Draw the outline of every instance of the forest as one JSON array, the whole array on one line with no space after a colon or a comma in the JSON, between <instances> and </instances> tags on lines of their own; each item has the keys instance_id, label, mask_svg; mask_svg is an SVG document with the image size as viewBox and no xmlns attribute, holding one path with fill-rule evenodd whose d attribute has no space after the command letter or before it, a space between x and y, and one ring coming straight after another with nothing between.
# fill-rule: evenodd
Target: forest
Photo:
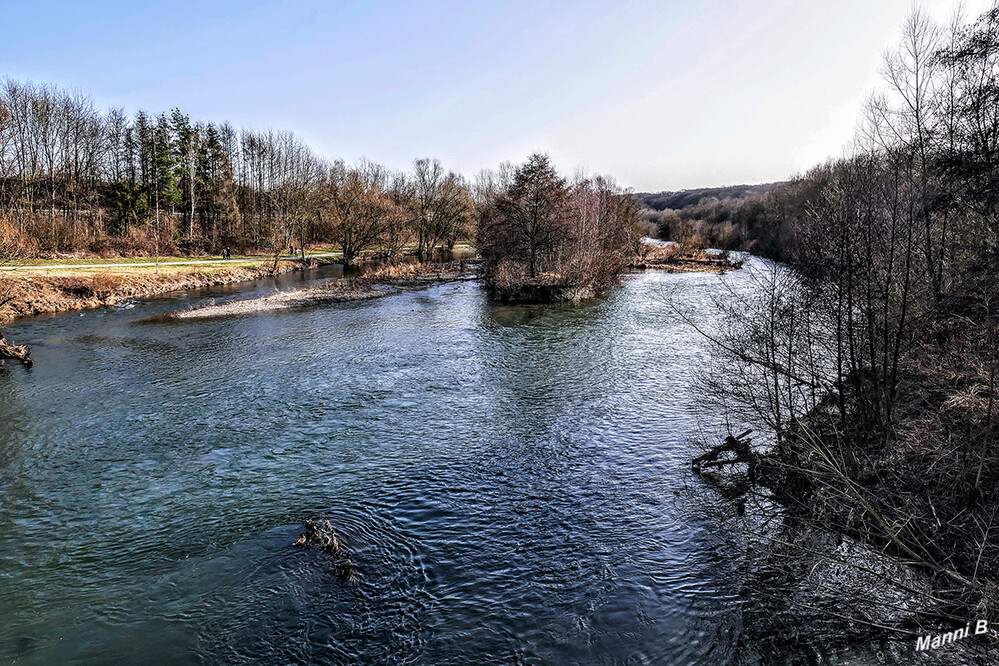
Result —
<instances>
[{"instance_id":1,"label":"forest","mask_svg":"<svg viewBox=\"0 0 999 666\"><path fill-rule=\"evenodd\" d=\"M936 583L932 603L946 620L999 614L999 450L996 446L996 373L999 361L999 11L999 6L979 17L938 26L918 10L905 23L901 41L883 60L884 88L869 99L852 154L773 187L767 194L700 206L700 219L682 217L697 208L678 211L665 233L727 234L731 243L784 262L760 279L754 294L722 309L728 323L725 336L716 339L718 370L706 381L716 398L777 437L762 457L756 480L802 521L852 537L927 571Z\"/></svg>"},{"instance_id":2,"label":"forest","mask_svg":"<svg viewBox=\"0 0 999 666\"><path fill-rule=\"evenodd\" d=\"M656 193L636 193L635 195L645 206L653 211L673 210L678 211L716 201L731 200L740 200L753 196L766 194L774 186L773 182L753 185L740 185L720 187L689 189L674 191L664 191Z\"/></svg>"},{"instance_id":3,"label":"forest","mask_svg":"<svg viewBox=\"0 0 999 666\"><path fill-rule=\"evenodd\" d=\"M277 251L319 243L336 245L350 264L362 249L376 246L390 256L411 243L421 257L471 236L474 208L471 189L460 175L445 170L438 160L417 159L410 173L393 173L369 161L355 165L319 157L291 132L239 130L230 125L194 122L180 110L154 115L141 111L130 117L120 109L99 110L88 96L44 85L5 80L0 83L0 227L6 242L33 256L73 253L122 256L219 253L223 247L240 251Z\"/></svg>"},{"instance_id":4,"label":"forest","mask_svg":"<svg viewBox=\"0 0 999 666\"><path fill-rule=\"evenodd\" d=\"M459 240L476 240L490 261L486 265L505 295L514 282L538 282L538 275L587 290L610 281L623 267L626 246L633 238L638 205L608 178L579 178L571 184L556 173L545 156L534 155L520 168L505 163L497 171L483 170L473 184L433 159L416 159L410 173L395 173L367 160L355 165L320 157L290 132L237 130L228 124L196 123L180 110L154 116L141 111L132 118L116 107L101 112L87 96L47 86L6 80L0 83L0 233L10 256L48 256L78 252L110 256L216 254L231 247L240 252L284 252L296 246L304 261L306 247L319 244L337 247L345 264L351 264L367 249L393 259L409 249L422 261L439 249L452 249Z\"/></svg>"}]
</instances>

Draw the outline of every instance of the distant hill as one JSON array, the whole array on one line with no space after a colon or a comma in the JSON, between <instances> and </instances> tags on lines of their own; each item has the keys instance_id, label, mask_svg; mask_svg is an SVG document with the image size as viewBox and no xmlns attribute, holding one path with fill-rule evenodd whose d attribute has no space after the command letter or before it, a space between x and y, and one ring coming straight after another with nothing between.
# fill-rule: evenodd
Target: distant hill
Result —
<instances>
[{"instance_id":1,"label":"distant hill","mask_svg":"<svg viewBox=\"0 0 999 666\"><path fill-rule=\"evenodd\" d=\"M680 210L696 206L705 200L713 198L718 200L731 199L743 199L753 195L765 194L777 183L766 183L753 185L738 185L722 187L693 189L676 191L665 191L657 193L638 193L634 195L649 208L658 211L669 209Z\"/></svg>"}]
</instances>

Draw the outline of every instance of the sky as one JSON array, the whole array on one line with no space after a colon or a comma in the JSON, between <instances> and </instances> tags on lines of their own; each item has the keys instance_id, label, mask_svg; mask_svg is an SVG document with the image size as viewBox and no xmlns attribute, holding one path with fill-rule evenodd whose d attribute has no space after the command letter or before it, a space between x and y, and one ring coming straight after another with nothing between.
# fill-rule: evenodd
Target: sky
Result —
<instances>
[{"instance_id":1,"label":"sky","mask_svg":"<svg viewBox=\"0 0 999 666\"><path fill-rule=\"evenodd\" d=\"M433 157L469 176L507 160L519 162L535 151L547 152L563 172L605 173L639 192L783 180L841 152L852 137L866 96L878 85L881 54L895 43L913 0L787 0L617 1L369 2L147 1L61 2L0 0L0 78L49 83L89 93L98 105L156 113L178 107L199 121L230 121L234 126L293 130L323 156L356 161L364 157L394 169L407 169L417 157ZM954 12L955 0L926 0L919 5L940 21ZM964 12L972 17L991 6L991 0L964 0Z\"/></svg>"}]
</instances>

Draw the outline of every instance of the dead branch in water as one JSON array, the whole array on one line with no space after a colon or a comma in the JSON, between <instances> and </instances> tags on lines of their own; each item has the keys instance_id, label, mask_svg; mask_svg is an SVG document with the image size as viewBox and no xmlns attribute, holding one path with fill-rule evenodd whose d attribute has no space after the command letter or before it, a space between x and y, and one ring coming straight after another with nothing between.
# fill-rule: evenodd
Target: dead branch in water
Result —
<instances>
[{"instance_id":1,"label":"dead branch in water","mask_svg":"<svg viewBox=\"0 0 999 666\"><path fill-rule=\"evenodd\" d=\"M692 460L692 465L695 472L700 473L703 469L741 463L748 463L752 471L755 467L758 458L752 451L750 447L751 439L747 436L752 433L751 429L735 436L729 435L721 444ZM732 452L735 457L721 458L722 454Z\"/></svg>"},{"instance_id":2,"label":"dead branch in water","mask_svg":"<svg viewBox=\"0 0 999 666\"><path fill-rule=\"evenodd\" d=\"M337 577L344 583L350 585L356 584L360 579L360 572L347 553L342 547L334 529L328 519L316 516L308 518L303 523L305 531L294 543L294 547L317 550L334 558L333 566Z\"/></svg>"},{"instance_id":3,"label":"dead branch in water","mask_svg":"<svg viewBox=\"0 0 999 666\"><path fill-rule=\"evenodd\" d=\"M0 331L0 359L11 359L19 361L29 368L33 363L30 357L30 350L25 346L9 345Z\"/></svg>"}]
</instances>

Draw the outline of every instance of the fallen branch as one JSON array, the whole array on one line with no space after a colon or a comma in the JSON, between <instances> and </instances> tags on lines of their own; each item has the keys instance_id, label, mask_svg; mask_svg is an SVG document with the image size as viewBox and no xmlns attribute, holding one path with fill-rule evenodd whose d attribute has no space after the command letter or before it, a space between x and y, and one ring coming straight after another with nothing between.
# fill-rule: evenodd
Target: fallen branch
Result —
<instances>
[{"instance_id":1,"label":"fallen branch","mask_svg":"<svg viewBox=\"0 0 999 666\"><path fill-rule=\"evenodd\" d=\"M9 345L1 332L0 334L0 359L11 359L21 361L27 368L33 364L30 358L30 350L25 346Z\"/></svg>"},{"instance_id":2,"label":"fallen branch","mask_svg":"<svg viewBox=\"0 0 999 666\"><path fill-rule=\"evenodd\" d=\"M318 550L332 557L334 571L344 584L353 585L360 581L360 573L341 544L329 520L319 517L313 517L305 520L303 524L306 531L294 543L294 547Z\"/></svg>"},{"instance_id":3,"label":"fallen branch","mask_svg":"<svg viewBox=\"0 0 999 666\"><path fill-rule=\"evenodd\" d=\"M704 468L719 467L732 464L748 463L752 471L755 467L758 458L752 451L749 445L752 440L747 437L753 430L748 430L736 436L728 435L722 443L702 455L692 460L692 465L695 472L700 473ZM734 458L721 458L722 454L729 452L734 453Z\"/></svg>"}]
</instances>

